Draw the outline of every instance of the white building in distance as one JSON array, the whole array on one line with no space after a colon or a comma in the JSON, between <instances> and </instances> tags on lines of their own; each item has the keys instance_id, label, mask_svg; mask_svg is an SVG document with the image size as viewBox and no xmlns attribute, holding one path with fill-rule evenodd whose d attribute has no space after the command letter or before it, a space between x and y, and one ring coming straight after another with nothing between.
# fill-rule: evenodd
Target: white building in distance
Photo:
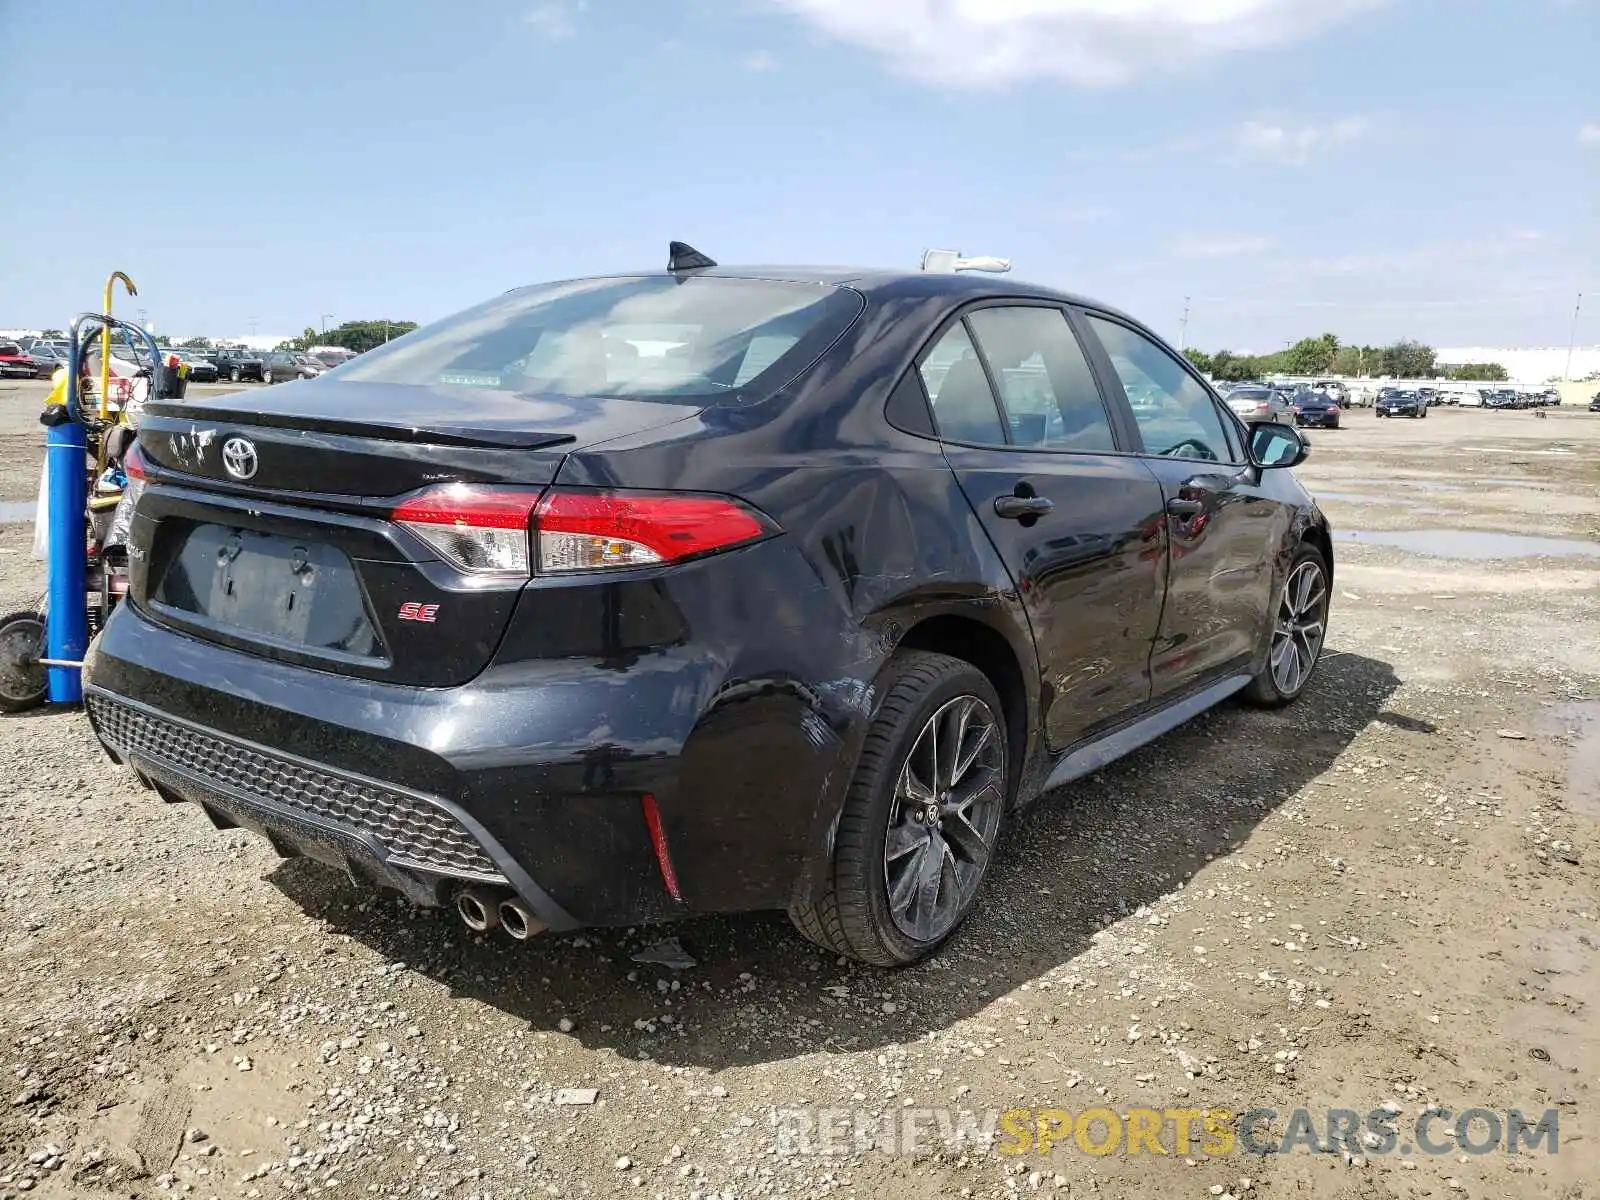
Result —
<instances>
[{"instance_id":1,"label":"white building in distance","mask_svg":"<svg viewBox=\"0 0 1600 1200\"><path fill-rule=\"evenodd\" d=\"M1436 361L1440 368L1461 366L1470 363L1497 363L1504 367L1512 380L1529 383L1562 379L1567 369L1568 347L1499 348L1485 347L1442 347L1436 351ZM1570 378L1580 380L1600 371L1600 346L1578 346L1571 350Z\"/></svg>"}]
</instances>

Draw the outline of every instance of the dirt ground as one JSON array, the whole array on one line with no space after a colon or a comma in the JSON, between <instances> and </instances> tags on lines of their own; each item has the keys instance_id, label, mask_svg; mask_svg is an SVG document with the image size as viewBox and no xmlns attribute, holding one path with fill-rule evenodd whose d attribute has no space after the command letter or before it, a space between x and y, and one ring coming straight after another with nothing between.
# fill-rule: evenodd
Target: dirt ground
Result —
<instances>
[{"instance_id":1,"label":"dirt ground","mask_svg":"<svg viewBox=\"0 0 1600 1200\"><path fill-rule=\"evenodd\" d=\"M1566 409L1535 413L1435 410L1426 421L1379 421L1366 409L1315 440L1301 477L1321 497L1340 538L1329 649L1303 702L1276 714L1227 705L1031 809L1012 830L976 918L936 962L891 974L838 962L797 938L779 914L512 942L469 935L451 915L415 911L306 861L279 862L260 839L214 830L192 806L166 807L102 758L77 711L0 720L0 1196L329 1196L994 1197L1600 1197L1600 416ZM1285 1153L1258 1156L1219 1132L1179 1147L1176 1116L1158 1139L1109 1141L1112 1121L1072 1122L1090 1109L1225 1110L1216 1128L1237 1135L1242 1112L1272 1108L1252 1140L1276 1146L1308 1109L1312 1129ZM0 384L0 501L31 501L39 470L38 385ZM1556 1113L1557 1143L1475 1154L1447 1142L1456 1114ZM9 610L40 589L26 524L0 524L0 599ZM1330 1132L1327 1111L1388 1106L1400 1135L1395 1149ZM682 970L631 961L670 931L697 962ZM1447 1154L1412 1148L1414 1125L1431 1107ZM950 1136L1016 1108L992 1142ZM1033 1131L1065 1121L1061 1140L1042 1155Z\"/></svg>"}]
</instances>

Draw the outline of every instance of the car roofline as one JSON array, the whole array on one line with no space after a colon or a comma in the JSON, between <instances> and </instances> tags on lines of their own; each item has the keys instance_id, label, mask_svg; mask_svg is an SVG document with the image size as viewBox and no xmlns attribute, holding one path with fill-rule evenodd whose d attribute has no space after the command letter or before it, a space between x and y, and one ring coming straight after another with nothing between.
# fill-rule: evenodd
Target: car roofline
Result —
<instances>
[{"instance_id":1,"label":"car roofline","mask_svg":"<svg viewBox=\"0 0 1600 1200\"><path fill-rule=\"evenodd\" d=\"M790 265L721 265L676 273L660 268L628 270L529 283L506 290L508 295L545 287L612 280L703 277L851 288L870 297L875 292L896 292L911 289L921 292L937 291L974 300L993 298L1033 299L1075 305L1122 319L1142 328L1148 328L1143 321L1104 301L1049 286L986 273L945 273L858 267Z\"/></svg>"}]
</instances>

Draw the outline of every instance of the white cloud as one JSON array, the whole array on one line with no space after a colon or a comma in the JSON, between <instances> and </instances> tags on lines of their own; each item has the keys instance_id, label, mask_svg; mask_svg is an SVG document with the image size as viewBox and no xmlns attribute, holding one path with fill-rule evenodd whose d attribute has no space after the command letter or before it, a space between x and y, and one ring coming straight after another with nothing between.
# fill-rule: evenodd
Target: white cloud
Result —
<instances>
[{"instance_id":1,"label":"white cloud","mask_svg":"<svg viewBox=\"0 0 1600 1200\"><path fill-rule=\"evenodd\" d=\"M1240 155L1252 159L1290 165L1305 165L1317 153L1360 140L1369 130L1369 122L1363 117L1350 117L1327 124L1293 126L1251 120L1239 128L1234 138L1234 147Z\"/></svg>"},{"instance_id":2,"label":"white cloud","mask_svg":"<svg viewBox=\"0 0 1600 1200\"><path fill-rule=\"evenodd\" d=\"M581 0L576 4L570 6L562 0L547 0L524 13L523 22L541 36L552 40L569 38L576 33L575 15L586 7L586 0Z\"/></svg>"},{"instance_id":3,"label":"white cloud","mask_svg":"<svg viewBox=\"0 0 1600 1200\"><path fill-rule=\"evenodd\" d=\"M1586 146L1600 146L1600 123L1591 122L1585 124L1578 130L1577 139L1580 144Z\"/></svg>"},{"instance_id":4,"label":"white cloud","mask_svg":"<svg viewBox=\"0 0 1600 1200\"><path fill-rule=\"evenodd\" d=\"M1172 246L1172 252L1181 258L1213 258L1234 257L1261 253L1274 247L1276 243L1272 238L1257 235L1235 234L1213 234L1209 235L1191 235L1177 240Z\"/></svg>"},{"instance_id":5,"label":"white cloud","mask_svg":"<svg viewBox=\"0 0 1600 1200\"><path fill-rule=\"evenodd\" d=\"M1385 4L1391 0L773 0L833 38L870 49L886 58L894 69L925 80L971 87L999 86L1027 78L1059 78L1084 87L1112 85L1194 61L1298 41L1354 14Z\"/></svg>"},{"instance_id":6,"label":"white cloud","mask_svg":"<svg viewBox=\"0 0 1600 1200\"><path fill-rule=\"evenodd\" d=\"M758 50L743 57L739 62L740 68L748 72L761 73L777 70L779 64L777 59L771 54L764 50Z\"/></svg>"}]
</instances>

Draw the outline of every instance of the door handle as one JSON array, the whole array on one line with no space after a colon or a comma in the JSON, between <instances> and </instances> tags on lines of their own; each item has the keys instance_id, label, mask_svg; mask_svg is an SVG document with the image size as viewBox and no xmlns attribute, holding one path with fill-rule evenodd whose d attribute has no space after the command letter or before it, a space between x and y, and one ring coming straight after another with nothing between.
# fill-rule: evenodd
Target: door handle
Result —
<instances>
[{"instance_id":1,"label":"door handle","mask_svg":"<svg viewBox=\"0 0 1600 1200\"><path fill-rule=\"evenodd\" d=\"M1165 508L1168 514L1176 516L1190 516L1197 515L1203 512L1205 508L1204 502L1200 500L1175 497L1167 500Z\"/></svg>"},{"instance_id":2,"label":"door handle","mask_svg":"<svg viewBox=\"0 0 1600 1200\"><path fill-rule=\"evenodd\" d=\"M1007 519L1020 519L1045 515L1053 511L1054 506L1051 500L1042 496L1003 495L994 499L994 510L999 517Z\"/></svg>"}]
</instances>

